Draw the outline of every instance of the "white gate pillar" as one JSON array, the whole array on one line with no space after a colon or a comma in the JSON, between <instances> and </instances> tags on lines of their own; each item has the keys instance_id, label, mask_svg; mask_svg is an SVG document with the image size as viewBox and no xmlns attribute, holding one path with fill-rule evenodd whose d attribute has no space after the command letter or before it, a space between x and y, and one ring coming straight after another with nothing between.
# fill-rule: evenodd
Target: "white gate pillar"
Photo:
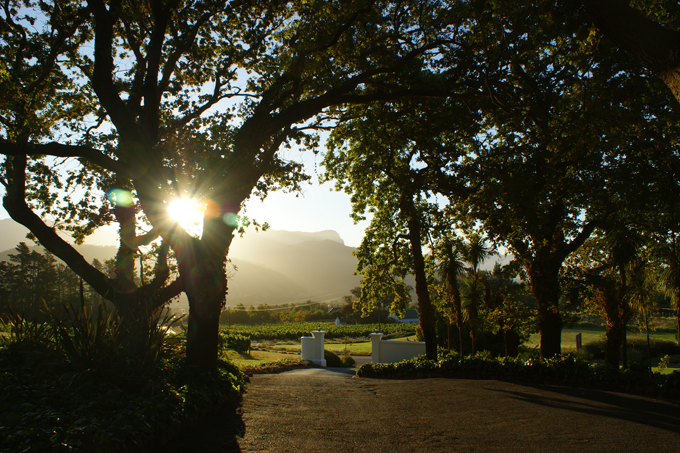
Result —
<instances>
[{"instance_id":1,"label":"white gate pillar","mask_svg":"<svg viewBox=\"0 0 680 453\"><path fill-rule=\"evenodd\" d=\"M302 360L306 360L323 367L326 367L326 361L324 357L324 341L325 331L317 330L311 332L312 337L301 337L301 356Z\"/></svg>"}]
</instances>

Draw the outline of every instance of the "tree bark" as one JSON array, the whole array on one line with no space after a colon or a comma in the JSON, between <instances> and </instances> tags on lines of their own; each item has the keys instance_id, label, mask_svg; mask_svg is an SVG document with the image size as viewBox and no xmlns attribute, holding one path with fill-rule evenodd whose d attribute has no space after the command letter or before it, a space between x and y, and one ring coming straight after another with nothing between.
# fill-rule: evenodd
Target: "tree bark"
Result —
<instances>
[{"instance_id":1,"label":"tree bark","mask_svg":"<svg viewBox=\"0 0 680 453\"><path fill-rule=\"evenodd\" d=\"M623 342L624 327L623 322L619 308L618 292L612 285L612 283L606 280L602 280L595 284L599 289L597 290L596 297L604 315L606 323L605 364L618 369L621 357L620 353Z\"/></svg>"},{"instance_id":2,"label":"tree bark","mask_svg":"<svg viewBox=\"0 0 680 453\"><path fill-rule=\"evenodd\" d=\"M226 299L227 285L225 266L229 246L233 237L233 227L225 226L220 215L216 218L204 221L203 236L201 240L189 237L185 237L185 242L175 247L182 284L189 303L189 313L187 337L187 364L209 372L216 369L218 356L219 318Z\"/></svg>"},{"instance_id":3,"label":"tree bark","mask_svg":"<svg viewBox=\"0 0 680 453\"><path fill-rule=\"evenodd\" d=\"M534 296L538 306L538 315L540 338L541 336L540 350L541 358L546 359L551 358L561 353L561 338L562 320L559 311L559 283L558 279L560 266L552 265L548 262L534 261L525 266L528 273Z\"/></svg>"},{"instance_id":4,"label":"tree bark","mask_svg":"<svg viewBox=\"0 0 680 453\"><path fill-rule=\"evenodd\" d=\"M469 326L469 332L471 340L471 353L472 355L476 354L477 350L478 328L479 321L477 301L477 290L478 290L476 277L474 278L472 283L473 285L473 292L471 295L471 299L467 309L468 314Z\"/></svg>"},{"instance_id":5,"label":"tree bark","mask_svg":"<svg viewBox=\"0 0 680 453\"><path fill-rule=\"evenodd\" d=\"M612 367L619 368L620 360L620 354L623 337L623 328L619 319L617 318L608 320L607 324L606 333L605 358L605 363Z\"/></svg>"},{"instance_id":6,"label":"tree bark","mask_svg":"<svg viewBox=\"0 0 680 453\"><path fill-rule=\"evenodd\" d=\"M505 353L506 357L517 357L519 354L520 337L518 333L512 330L504 331L505 347Z\"/></svg>"},{"instance_id":7,"label":"tree bark","mask_svg":"<svg viewBox=\"0 0 680 453\"><path fill-rule=\"evenodd\" d=\"M422 251L421 232L421 225L412 200L407 200L408 196L403 196L401 202L401 207L403 214L407 217L408 235L413 259L415 280L415 287L419 310L419 323L425 341L426 353L427 360L437 360L437 354L436 321L434 307L431 302L425 268L425 262Z\"/></svg>"}]
</instances>

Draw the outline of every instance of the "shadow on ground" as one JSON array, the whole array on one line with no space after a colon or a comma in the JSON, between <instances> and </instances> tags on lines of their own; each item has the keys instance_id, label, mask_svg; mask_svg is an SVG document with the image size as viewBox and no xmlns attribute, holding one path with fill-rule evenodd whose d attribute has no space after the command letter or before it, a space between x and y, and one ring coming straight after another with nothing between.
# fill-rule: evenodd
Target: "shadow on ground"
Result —
<instances>
[{"instance_id":1,"label":"shadow on ground","mask_svg":"<svg viewBox=\"0 0 680 453\"><path fill-rule=\"evenodd\" d=\"M209 452L232 453L241 453L238 440L245 435L245 425L242 418L240 404L233 404L221 408L213 413L203 417L191 426L183 429L179 434L170 438L158 451L164 453Z\"/></svg>"},{"instance_id":2,"label":"shadow on ground","mask_svg":"<svg viewBox=\"0 0 680 453\"><path fill-rule=\"evenodd\" d=\"M650 399L623 394L589 389L553 386L525 386L528 388L551 392L547 394L537 394L532 391L523 391L500 389L489 389L489 391L505 394L507 397L544 407L597 416L622 420L650 426L656 428L678 432L680 428L678 413L669 413L669 405L677 404L666 400ZM558 398L555 394L570 398Z\"/></svg>"}]
</instances>

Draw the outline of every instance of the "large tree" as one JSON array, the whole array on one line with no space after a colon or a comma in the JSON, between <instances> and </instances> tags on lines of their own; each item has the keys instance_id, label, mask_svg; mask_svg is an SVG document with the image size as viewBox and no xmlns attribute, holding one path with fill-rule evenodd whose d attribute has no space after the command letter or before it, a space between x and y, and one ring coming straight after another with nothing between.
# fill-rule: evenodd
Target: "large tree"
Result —
<instances>
[{"instance_id":1,"label":"large tree","mask_svg":"<svg viewBox=\"0 0 680 453\"><path fill-rule=\"evenodd\" d=\"M344 112L344 120L332 134L324 164L327 169L327 176L338 180L337 188L352 194L354 218L359 219L369 212L373 217L357 253L363 288L361 302L365 295L371 294L378 298L389 290L382 282L389 283L394 275L400 282L408 272L414 274L420 321L428 358L436 358L435 314L431 299L431 279L427 277L425 257L428 248L432 249L432 238L451 233L439 219L443 215L438 199L434 196L440 184L452 191L465 192L468 188L454 179L456 158L452 155L462 153L477 115L458 102L459 97L474 96L478 91L465 83L463 91L448 99L416 99L400 102L373 104ZM458 128L452 129L445 111L460 116Z\"/></svg>"},{"instance_id":2,"label":"large tree","mask_svg":"<svg viewBox=\"0 0 680 453\"><path fill-rule=\"evenodd\" d=\"M431 69L443 46L450 46L462 25L448 2L367 2L296 1L292 2L150 0L142 2L90 0L84 3L55 0L19 10L13 1L4 8L2 84L13 96L3 101L1 153L8 156L3 165L4 206L13 218L28 227L44 246L68 264L79 275L132 319L142 318L181 290L187 294L190 305L187 357L190 364L212 369L216 364L218 322L226 291L225 261L242 205L253 193L263 196L274 187L296 188L302 179L299 165L279 158L280 146L298 142L311 148L315 138L304 133L324 124L321 115L329 106L384 100L446 89L432 84L420 73ZM114 279L93 268L45 222L49 218L71 223L74 232L80 236L105 223L118 222L121 240ZM167 217L166 206L177 197L192 197L206 207L200 238L192 236ZM138 246L158 238L162 240L155 279L140 286L133 279ZM85 188L64 199L44 185L55 184L61 175L42 157L75 158L78 165L68 182ZM169 247L177 260L179 277L170 283L164 262ZM109 193L109 197L99 197L95 189Z\"/></svg>"},{"instance_id":3,"label":"large tree","mask_svg":"<svg viewBox=\"0 0 680 453\"><path fill-rule=\"evenodd\" d=\"M496 108L486 110L487 120L479 155L470 160L470 165L479 170L475 175L479 187L465 203L470 218L482 220L490 239L506 246L523 265L537 302L542 356L549 357L560 353L559 273L564 260L581 246L599 223L610 215L612 194L624 192L633 197L646 196L645 192L627 189L638 173L636 165L674 139L665 132L674 113L671 109L646 103L651 98L664 98L666 94L648 81L644 68L582 27L579 14L570 14L569 8L539 1L531 9L536 20L523 22L513 15L525 10L502 9L487 21L488 54L497 56L489 65L489 84L495 95ZM640 93L631 99L630 92Z\"/></svg>"}]
</instances>

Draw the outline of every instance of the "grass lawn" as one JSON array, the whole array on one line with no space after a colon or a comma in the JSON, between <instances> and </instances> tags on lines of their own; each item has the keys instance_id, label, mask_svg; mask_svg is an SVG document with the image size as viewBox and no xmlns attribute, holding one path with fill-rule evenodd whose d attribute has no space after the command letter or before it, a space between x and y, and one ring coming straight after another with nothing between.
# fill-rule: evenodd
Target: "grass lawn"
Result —
<instances>
[{"instance_id":1,"label":"grass lawn","mask_svg":"<svg viewBox=\"0 0 680 453\"><path fill-rule=\"evenodd\" d=\"M347 355L371 355L372 349L371 341L358 341L354 342L350 341L348 342L325 342L324 347L325 349L333 352L340 356ZM300 353L301 351L301 347L300 343L280 343L270 345L267 347L279 350ZM394 339L400 341L415 341L415 335L396 339Z\"/></svg>"},{"instance_id":2,"label":"grass lawn","mask_svg":"<svg viewBox=\"0 0 680 453\"><path fill-rule=\"evenodd\" d=\"M367 341L363 341L361 342L335 343L325 342L324 347L325 349L333 352L341 356L349 354L350 355L371 355L371 343ZM267 346L269 348L284 351L294 352L300 355L301 351L301 347L300 343L283 343L279 344L274 344Z\"/></svg>"},{"instance_id":3,"label":"grass lawn","mask_svg":"<svg viewBox=\"0 0 680 453\"><path fill-rule=\"evenodd\" d=\"M605 327L576 327L578 328L562 329L562 347L565 349L576 349L576 334L582 333L582 340L583 344L598 340L605 338ZM669 341L676 341L675 332L650 332L650 339ZM540 343L540 333L532 334L529 340L524 344L528 347L539 347ZM646 334L643 332L634 333L628 332L627 339L646 339Z\"/></svg>"},{"instance_id":4,"label":"grass lawn","mask_svg":"<svg viewBox=\"0 0 680 453\"><path fill-rule=\"evenodd\" d=\"M232 363L240 368L260 366L264 364L283 360L294 359L300 359L299 355L267 351L251 351L251 353L239 353L232 350L227 350L227 357Z\"/></svg>"}]
</instances>

